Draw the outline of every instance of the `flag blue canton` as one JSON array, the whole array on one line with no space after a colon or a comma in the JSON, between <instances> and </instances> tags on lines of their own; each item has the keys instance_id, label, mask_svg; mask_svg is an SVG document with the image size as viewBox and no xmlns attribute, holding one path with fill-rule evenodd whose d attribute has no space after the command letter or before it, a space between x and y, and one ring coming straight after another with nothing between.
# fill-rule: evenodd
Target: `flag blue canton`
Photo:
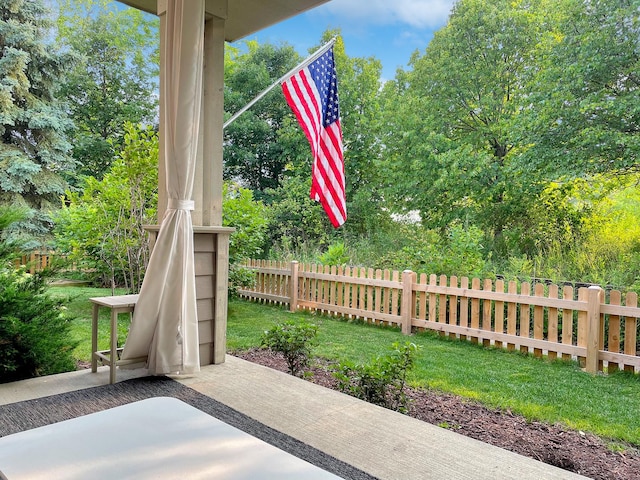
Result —
<instances>
[{"instance_id":1,"label":"flag blue canton","mask_svg":"<svg viewBox=\"0 0 640 480\"><path fill-rule=\"evenodd\" d=\"M334 60L333 51L331 48L308 66L309 71L320 95L323 126L326 127L340 118L337 85L337 78Z\"/></svg>"}]
</instances>

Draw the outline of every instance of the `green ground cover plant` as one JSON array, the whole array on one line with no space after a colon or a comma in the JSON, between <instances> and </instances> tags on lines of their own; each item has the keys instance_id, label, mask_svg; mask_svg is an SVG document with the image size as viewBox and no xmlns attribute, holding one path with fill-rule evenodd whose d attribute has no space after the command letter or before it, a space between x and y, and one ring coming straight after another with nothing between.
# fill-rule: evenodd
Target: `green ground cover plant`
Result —
<instances>
[{"instance_id":1,"label":"green ground cover plant","mask_svg":"<svg viewBox=\"0 0 640 480\"><path fill-rule=\"evenodd\" d=\"M402 345L398 342L393 342L391 351L383 355L378 356L366 363L339 362L334 376L338 379L338 388L343 392L371 403L404 413L408 412L408 399L405 388L408 374L415 362L418 346L411 342L406 342Z\"/></svg>"},{"instance_id":2,"label":"green ground cover plant","mask_svg":"<svg viewBox=\"0 0 640 480\"><path fill-rule=\"evenodd\" d=\"M414 364L407 378L409 385L449 392L480 402L490 407L507 410L533 420L564 424L574 429L590 432L617 441L628 442L640 447L640 377L624 373L592 376L581 371L578 365L572 362L542 360L516 353L474 345L425 332L406 337L398 329L371 325L315 315L305 312L292 313L281 307L257 304L241 300L230 300L229 307L227 340L229 352L260 348L264 331L284 321L296 324L311 323L318 325L318 342L313 351L314 355L335 362L367 363L373 358L384 354L395 341L402 344L408 340L419 347ZM110 294L110 289L72 288L51 288L52 293L64 296L66 307L78 317L73 323L72 331L83 344L74 351L80 360L88 361L90 348L90 328L91 308L87 298ZM99 323L106 328L107 318L106 313ZM125 315L119 328L126 330ZM100 335L106 345L106 330Z\"/></svg>"},{"instance_id":3,"label":"green ground cover plant","mask_svg":"<svg viewBox=\"0 0 640 480\"><path fill-rule=\"evenodd\" d=\"M288 370L291 375L303 377L311 359L312 349L317 342L317 335L318 329L317 325L305 322L299 323L285 321L274 326L264 332L261 338L261 346L282 354L287 362Z\"/></svg>"}]
</instances>

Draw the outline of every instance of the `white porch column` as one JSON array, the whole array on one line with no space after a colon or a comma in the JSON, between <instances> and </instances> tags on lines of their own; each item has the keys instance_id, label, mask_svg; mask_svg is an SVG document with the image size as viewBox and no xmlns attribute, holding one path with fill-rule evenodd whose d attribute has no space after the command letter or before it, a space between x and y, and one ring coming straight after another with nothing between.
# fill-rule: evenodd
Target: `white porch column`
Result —
<instances>
[{"instance_id":1,"label":"white porch column","mask_svg":"<svg viewBox=\"0 0 640 480\"><path fill-rule=\"evenodd\" d=\"M199 337L200 341L200 365L224 362L226 347L228 268L228 246L231 229L222 227L223 145L224 96L224 63L225 23L227 16L227 0L206 0L203 63L203 90L200 127L193 194L195 209L191 212L194 231L194 254ZM165 152L160 141L158 190L158 219L163 217L167 204L164 160ZM158 0L158 15L160 19L160 36L161 52L166 38L166 0ZM160 74L161 91L166 74L165 67L166 63L161 53ZM148 230L152 238L152 245L159 229L151 225ZM160 119L163 114L166 100L160 96ZM164 124L160 122L160 139L165 133Z\"/></svg>"},{"instance_id":2,"label":"white porch column","mask_svg":"<svg viewBox=\"0 0 640 480\"><path fill-rule=\"evenodd\" d=\"M193 226L222 226L223 149L224 97L224 63L225 23L227 16L227 0L205 0L205 28L203 98L201 124L193 199L195 203L195 209L192 213ZM166 209L167 197L165 187L164 149L160 142L158 182L158 218L162 218ZM165 72L162 66L166 63L162 53L166 32L166 0L158 0L158 14L160 21L160 92L164 81ZM160 97L160 119L164 111L164 99ZM160 122L159 135L162 139L164 133L164 124Z\"/></svg>"},{"instance_id":3,"label":"white porch column","mask_svg":"<svg viewBox=\"0 0 640 480\"><path fill-rule=\"evenodd\" d=\"M214 16L206 21L205 26L203 101L204 133L203 147L204 151L203 159L202 220L204 226L222 226L223 153L224 94L224 29L226 13L226 0L216 2L220 4L220 16Z\"/></svg>"}]
</instances>

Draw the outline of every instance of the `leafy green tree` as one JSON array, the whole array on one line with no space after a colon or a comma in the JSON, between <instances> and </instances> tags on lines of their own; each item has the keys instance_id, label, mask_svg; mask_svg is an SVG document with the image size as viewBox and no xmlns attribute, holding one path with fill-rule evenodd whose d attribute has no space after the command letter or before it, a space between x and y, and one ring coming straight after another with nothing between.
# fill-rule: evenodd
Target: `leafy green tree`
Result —
<instances>
[{"instance_id":1,"label":"leafy green tree","mask_svg":"<svg viewBox=\"0 0 640 480\"><path fill-rule=\"evenodd\" d=\"M479 224L494 235L499 235L514 222L526 214L522 197L535 196L536 188L525 179L514 178L510 173L517 150L510 125L527 95L522 78L523 71L533 65L532 50L537 43L538 21L531 2L463 0L455 5L448 25L436 34L423 55L412 58L413 71L406 75L407 87L403 93L409 98L402 110L416 125L410 125L407 142L417 142L413 148L405 149L403 138L396 147L401 166L394 178L398 180L409 171L417 173L409 178L423 184L422 188L412 188L404 181L405 191L412 208L420 209L424 221L434 220L432 226L442 226L457 218Z\"/></svg>"},{"instance_id":2,"label":"leafy green tree","mask_svg":"<svg viewBox=\"0 0 640 480\"><path fill-rule=\"evenodd\" d=\"M124 143L110 169L100 181L88 176L82 193L67 191L67 204L56 215L56 232L57 248L62 252L68 252L71 259L96 271L102 283L109 283L113 286L123 286L134 292L139 290L147 264L149 252L147 238L142 226L156 223L158 138L151 128L145 129L126 123Z\"/></svg>"},{"instance_id":3,"label":"leafy green tree","mask_svg":"<svg viewBox=\"0 0 640 480\"><path fill-rule=\"evenodd\" d=\"M565 0L552 4L555 18L549 19L547 13L547 23L556 24L555 34L546 36L539 49L539 67L531 72L530 102L522 112L521 133L525 143L532 146L527 152L524 172L528 175L533 171L544 171L559 178L573 178L608 172L619 173L637 172L640 165L640 103L637 98L640 88L640 14L637 0Z\"/></svg>"},{"instance_id":4,"label":"leafy green tree","mask_svg":"<svg viewBox=\"0 0 640 480\"><path fill-rule=\"evenodd\" d=\"M67 100L76 128L73 140L73 156L79 162L79 174L101 179L123 143L125 122L151 124L156 121L157 113L156 80L159 62L158 51L159 39L157 18L135 9L118 7L116 3L106 0L61 0L58 21L58 42L76 54L80 60L71 70L61 89L61 94Z\"/></svg>"},{"instance_id":5,"label":"leafy green tree","mask_svg":"<svg viewBox=\"0 0 640 480\"><path fill-rule=\"evenodd\" d=\"M73 171L75 166L69 153L71 146L67 139L67 132L72 125L56 98L56 91L59 79L70 62L69 56L58 53L55 48L45 42L51 27L47 11L41 1L0 0L0 205L4 208L10 205L28 207L31 211L27 218L8 227L4 233L11 238L34 238L26 247L33 247L44 241L52 226L49 211L57 206L59 196L63 194L67 184L65 180Z\"/></svg>"},{"instance_id":6,"label":"leafy green tree","mask_svg":"<svg viewBox=\"0 0 640 480\"><path fill-rule=\"evenodd\" d=\"M224 151L225 171L225 179L238 181L255 192L256 198L260 198L266 189L278 187L287 170L288 165L297 154L296 145L301 145L305 137L301 134L280 142L279 132L286 124L290 112L282 93L275 87L269 94L225 129L225 147ZM267 44L261 45L249 40L246 44L248 51L233 55L225 68L225 111L230 115L239 110L256 96L298 63L300 58L290 45L275 46Z\"/></svg>"}]
</instances>

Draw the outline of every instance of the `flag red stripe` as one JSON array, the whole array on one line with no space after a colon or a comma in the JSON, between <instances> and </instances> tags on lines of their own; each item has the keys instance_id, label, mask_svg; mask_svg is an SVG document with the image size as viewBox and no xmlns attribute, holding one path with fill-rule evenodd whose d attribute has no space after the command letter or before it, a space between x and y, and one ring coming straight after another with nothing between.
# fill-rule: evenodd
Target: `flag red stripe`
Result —
<instances>
[{"instance_id":1,"label":"flag red stripe","mask_svg":"<svg viewBox=\"0 0 640 480\"><path fill-rule=\"evenodd\" d=\"M342 135L335 84L335 70L332 53L331 57L316 65L317 60L309 64L315 68L313 76L307 66L301 69L282 83L283 92L287 101L297 118L310 144L313 156L312 173L311 198L320 202L334 227L338 227L346 221L345 175L344 170ZM317 90L322 86L322 92ZM322 115L328 115L325 120ZM321 110L327 108L326 113Z\"/></svg>"},{"instance_id":2,"label":"flag red stripe","mask_svg":"<svg viewBox=\"0 0 640 480\"><path fill-rule=\"evenodd\" d=\"M286 85L285 97L288 103L296 115L311 146L314 157L317 155L319 132L321 128L320 121L320 110L316 96L312 91L315 87L312 88L306 75L299 74L294 76L289 80L283 84L283 89Z\"/></svg>"},{"instance_id":3,"label":"flag red stripe","mask_svg":"<svg viewBox=\"0 0 640 480\"><path fill-rule=\"evenodd\" d=\"M324 180L325 187L328 191L336 204L344 217L346 214L344 203L344 171L339 163L330 161L334 154L329 147L329 142L323 141L321 144L322 148L322 152L319 156L319 169ZM324 137L331 142L335 142L335 138L329 131L325 131ZM342 159L342 155L338 154L338 158Z\"/></svg>"}]
</instances>

